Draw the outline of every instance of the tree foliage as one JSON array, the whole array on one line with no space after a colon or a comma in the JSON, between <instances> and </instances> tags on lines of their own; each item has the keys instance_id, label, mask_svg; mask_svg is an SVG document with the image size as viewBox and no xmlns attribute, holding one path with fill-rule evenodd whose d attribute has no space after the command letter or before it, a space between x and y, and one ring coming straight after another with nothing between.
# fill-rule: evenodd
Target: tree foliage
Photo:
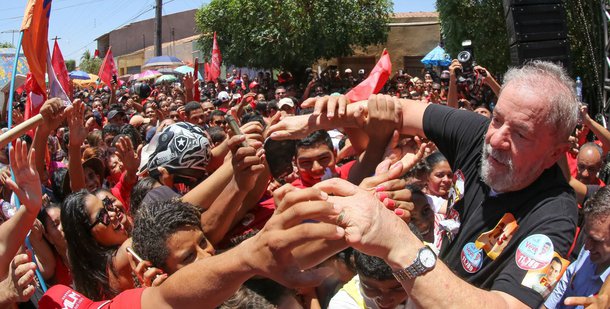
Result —
<instances>
[{"instance_id":1,"label":"tree foliage","mask_svg":"<svg viewBox=\"0 0 610 309\"><path fill-rule=\"evenodd\" d=\"M436 4L439 15L446 49L454 58L461 48L461 41L468 38L473 41L475 57L478 64L488 68L493 74L503 74L510 64L510 57L504 10L502 0L454 0L450 1L442 0L437 0ZM591 112L595 114L600 111L603 82L603 66L606 65L603 44L603 17L599 0L566 0L563 2L566 12L570 50L571 71L572 77L580 76L583 81L583 93L585 102L589 103ZM598 68L598 77L596 80L594 68ZM590 37L590 47L586 37Z\"/></svg>"},{"instance_id":2,"label":"tree foliage","mask_svg":"<svg viewBox=\"0 0 610 309\"><path fill-rule=\"evenodd\" d=\"M13 48L15 47L12 43L8 42L0 42L0 48Z\"/></svg>"},{"instance_id":3,"label":"tree foliage","mask_svg":"<svg viewBox=\"0 0 610 309\"><path fill-rule=\"evenodd\" d=\"M76 61L72 59L70 59L65 61L66 68L68 72L73 71L76 69Z\"/></svg>"},{"instance_id":4,"label":"tree foliage","mask_svg":"<svg viewBox=\"0 0 610 309\"><path fill-rule=\"evenodd\" d=\"M90 73L97 74L101 65L103 60L99 58L92 58L91 54L89 50L86 50L81 57L79 66L80 70Z\"/></svg>"},{"instance_id":5,"label":"tree foliage","mask_svg":"<svg viewBox=\"0 0 610 309\"><path fill-rule=\"evenodd\" d=\"M353 47L385 43L388 29L386 25L389 21L392 5L391 0L329 0L325 1L307 0L214 0L197 11L196 20L198 30L203 34L199 42L203 51L210 56L214 32L216 32L224 63L240 66L258 68L279 68L296 71L310 65L318 59L347 56L353 54Z\"/></svg>"},{"instance_id":6,"label":"tree foliage","mask_svg":"<svg viewBox=\"0 0 610 309\"><path fill-rule=\"evenodd\" d=\"M441 30L444 38L445 48L454 59L462 48L462 40L472 40L476 63L485 67L494 74L502 74L507 70L510 60L509 47L503 8L501 0L481 0L477 1L467 0L437 0L436 4L441 24Z\"/></svg>"}]
</instances>

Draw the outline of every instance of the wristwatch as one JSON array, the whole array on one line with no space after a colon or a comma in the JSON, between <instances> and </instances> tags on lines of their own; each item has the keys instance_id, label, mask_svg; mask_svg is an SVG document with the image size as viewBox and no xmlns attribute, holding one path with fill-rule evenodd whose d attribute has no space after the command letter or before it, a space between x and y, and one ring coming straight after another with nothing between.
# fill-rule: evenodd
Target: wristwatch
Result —
<instances>
[{"instance_id":1,"label":"wristwatch","mask_svg":"<svg viewBox=\"0 0 610 309\"><path fill-rule=\"evenodd\" d=\"M400 282L410 280L422 275L433 269L437 261L437 257L433 250L427 246L425 246L419 250L416 258L411 265L393 272L394 277Z\"/></svg>"}]
</instances>

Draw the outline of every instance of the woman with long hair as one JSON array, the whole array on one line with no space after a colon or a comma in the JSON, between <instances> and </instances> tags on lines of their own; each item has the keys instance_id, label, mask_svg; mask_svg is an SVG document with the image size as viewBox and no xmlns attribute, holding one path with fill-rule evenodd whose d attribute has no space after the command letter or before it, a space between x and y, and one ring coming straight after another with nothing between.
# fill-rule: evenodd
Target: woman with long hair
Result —
<instances>
[{"instance_id":1,"label":"woman with long hair","mask_svg":"<svg viewBox=\"0 0 610 309\"><path fill-rule=\"evenodd\" d=\"M93 300L109 299L117 295L120 291L128 289L134 286L126 247L130 245L130 241L126 226L120 221L125 215L120 208L114 206L111 200L107 199L102 200L85 190L81 190L70 195L64 201L61 213L61 221L68 246L68 256L71 267L73 280L77 290Z\"/></svg>"}]
</instances>

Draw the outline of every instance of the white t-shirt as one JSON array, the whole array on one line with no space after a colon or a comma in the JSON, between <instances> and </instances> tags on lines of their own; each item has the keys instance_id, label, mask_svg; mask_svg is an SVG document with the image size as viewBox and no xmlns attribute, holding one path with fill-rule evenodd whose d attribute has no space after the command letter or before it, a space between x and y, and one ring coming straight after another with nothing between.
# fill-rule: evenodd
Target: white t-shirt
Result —
<instances>
[{"instance_id":1,"label":"white t-shirt","mask_svg":"<svg viewBox=\"0 0 610 309\"><path fill-rule=\"evenodd\" d=\"M332 297L329 304L328 309L362 309L357 300L348 293L347 290L355 291L358 295L356 297L364 301L365 308L370 309L378 309L378 307L373 299L368 298L362 291L360 287L360 283L358 274L349 281L349 282L345 284L343 288ZM405 302L394 308L396 309L416 309L415 304L407 299ZM347 287L351 284L351 288ZM354 288L354 284L356 288Z\"/></svg>"}]
</instances>

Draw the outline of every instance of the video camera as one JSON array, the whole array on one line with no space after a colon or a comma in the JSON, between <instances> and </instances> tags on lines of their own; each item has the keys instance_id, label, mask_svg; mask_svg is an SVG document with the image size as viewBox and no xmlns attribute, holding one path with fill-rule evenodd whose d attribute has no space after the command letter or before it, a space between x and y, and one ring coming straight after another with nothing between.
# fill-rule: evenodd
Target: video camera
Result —
<instances>
[{"instance_id":1,"label":"video camera","mask_svg":"<svg viewBox=\"0 0 610 309\"><path fill-rule=\"evenodd\" d=\"M457 58L463 69L456 69L455 72L457 79L456 81L458 90L466 95L471 96L477 93L482 85L484 73L474 71L475 61L474 54L471 40L466 40L462 42L463 50L457 54Z\"/></svg>"}]
</instances>

